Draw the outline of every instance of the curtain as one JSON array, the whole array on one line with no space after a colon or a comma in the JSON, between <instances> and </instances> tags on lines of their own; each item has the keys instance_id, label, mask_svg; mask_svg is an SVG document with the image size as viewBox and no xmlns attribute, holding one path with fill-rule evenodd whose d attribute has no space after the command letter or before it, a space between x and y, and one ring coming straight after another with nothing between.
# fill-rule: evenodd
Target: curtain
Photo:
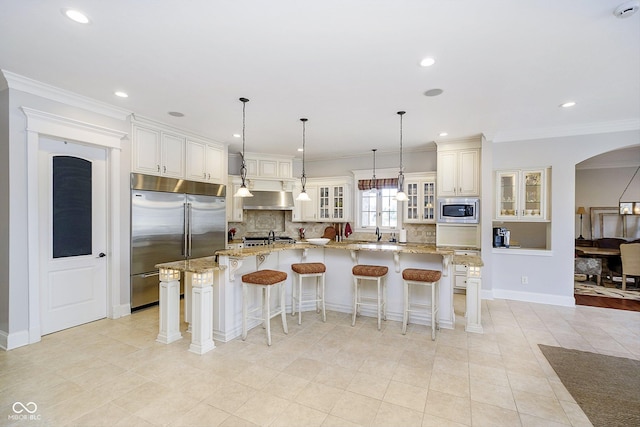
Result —
<instances>
[{"instance_id":1,"label":"curtain","mask_svg":"<svg viewBox=\"0 0 640 427\"><path fill-rule=\"evenodd\" d=\"M398 183L398 178L381 178L375 180L376 183L374 187L373 183L374 182L372 179L364 180L358 180L358 190L370 190L375 187L375 188L380 189L397 189Z\"/></svg>"}]
</instances>

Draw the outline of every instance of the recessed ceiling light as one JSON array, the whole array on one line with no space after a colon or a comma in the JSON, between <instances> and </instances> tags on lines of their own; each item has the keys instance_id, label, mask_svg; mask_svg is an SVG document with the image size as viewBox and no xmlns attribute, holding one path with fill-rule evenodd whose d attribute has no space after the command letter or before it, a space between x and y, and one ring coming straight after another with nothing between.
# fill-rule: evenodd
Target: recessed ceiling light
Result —
<instances>
[{"instance_id":1,"label":"recessed ceiling light","mask_svg":"<svg viewBox=\"0 0 640 427\"><path fill-rule=\"evenodd\" d=\"M432 97L437 96L443 93L443 90L441 89L435 88L437 89L431 89L426 91L424 94L426 96Z\"/></svg>"},{"instance_id":2,"label":"recessed ceiling light","mask_svg":"<svg viewBox=\"0 0 640 427\"><path fill-rule=\"evenodd\" d=\"M122 91L118 91L114 92L115 95L122 98L128 98L128 94L126 92Z\"/></svg>"},{"instance_id":3,"label":"recessed ceiling light","mask_svg":"<svg viewBox=\"0 0 640 427\"><path fill-rule=\"evenodd\" d=\"M633 1L628 1L618 6L614 11L614 15L619 18L627 18L631 16L637 12L640 8L640 2L637 0L631 0Z\"/></svg>"},{"instance_id":4,"label":"recessed ceiling light","mask_svg":"<svg viewBox=\"0 0 640 427\"><path fill-rule=\"evenodd\" d=\"M442 137L448 136L448 133L446 132L441 132L440 131L439 136Z\"/></svg>"},{"instance_id":5,"label":"recessed ceiling light","mask_svg":"<svg viewBox=\"0 0 640 427\"><path fill-rule=\"evenodd\" d=\"M71 9L63 9L62 12L67 17L75 22L83 24L87 24L91 21L89 19L84 13L77 10Z\"/></svg>"},{"instance_id":6,"label":"recessed ceiling light","mask_svg":"<svg viewBox=\"0 0 640 427\"><path fill-rule=\"evenodd\" d=\"M572 107L576 105L576 102L572 101L569 101L559 105L563 108L567 108Z\"/></svg>"},{"instance_id":7,"label":"recessed ceiling light","mask_svg":"<svg viewBox=\"0 0 640 427\"><path fill-rule=\"evenodd\" d=\"M435 64L435 59L431 57L426 57L420 61L420 66L423 67L429 67Z\"/></svg>"},{"instance_id":8,"label":"recessed ceiling light","mask_svg":"<svg viewBox=\"0 0 640 427\"><path fill-rule=\"evenodd\" d=\"M173 111L169 111L168 114L174 117L184 117L185 115L184 113Z\"/></svg>"},{"instance_id":9,"label":"recessed ceiling light","mask_svg":"<svg viewBox=\"0 0 640 427\"><path fill-rule=\"evenodd\" d=\"M232 137L236 138L240 138L241 136L241 134L236 134L238 133L232 135L234 136Z\"/></svg>"}]
</instances>

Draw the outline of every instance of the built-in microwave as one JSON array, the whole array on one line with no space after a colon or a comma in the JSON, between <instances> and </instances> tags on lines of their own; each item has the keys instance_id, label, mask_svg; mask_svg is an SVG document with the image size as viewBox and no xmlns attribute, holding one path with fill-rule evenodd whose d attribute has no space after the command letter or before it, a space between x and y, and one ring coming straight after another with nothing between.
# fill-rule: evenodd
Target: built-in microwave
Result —
<instances>
[{"instance_id":1,"label":"built-in microwave","mask_svg":"<svg viewBox=\"0 0 640 427\"><path fill-rule=\"evenodd\" d=\"M479 223L479 198L438 198L438 204L437 221L441 223Z\"/></svg>"}]
</instances>

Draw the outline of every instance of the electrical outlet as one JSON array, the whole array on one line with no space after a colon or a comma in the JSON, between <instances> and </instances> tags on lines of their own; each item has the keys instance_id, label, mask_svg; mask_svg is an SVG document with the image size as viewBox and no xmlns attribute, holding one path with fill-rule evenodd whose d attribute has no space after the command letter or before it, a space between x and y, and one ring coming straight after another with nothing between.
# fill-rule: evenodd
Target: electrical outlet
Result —
<instances>
[{"instance_id":1,"label":"electrical outlet","mask_svg":"<svg viewBox=\"0 0 640 427\"><path fill-rule=\"evenodd\" d=\"M521 276L521 284L525 285L528 284L528 276Z\"/></svg>"}]
</instances>

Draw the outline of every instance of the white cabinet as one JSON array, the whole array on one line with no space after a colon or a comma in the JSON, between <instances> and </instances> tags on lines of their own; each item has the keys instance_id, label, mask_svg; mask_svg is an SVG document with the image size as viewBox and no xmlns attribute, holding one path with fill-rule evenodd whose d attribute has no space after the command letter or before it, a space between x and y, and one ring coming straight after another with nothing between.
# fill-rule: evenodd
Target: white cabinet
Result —
<instances>
[{"instance_id":1,"label":"white cabinet","mask_svg":"<svg viewBox=\"0 0 640 427\"><path fill-rule=\"evenodd\" d=\"M142 173L221 184L224 184L228 162L225 146L168 126L161 123L135 117L132 122L132 171Z\"/></svg>"},{"instance_id":2,"label":"white cabinet","mask_svg":"<svg viewBox=\"0 0 640 427\"><path fill-rule=\"evenodd\" d=\"M405 205L403 223L434 223L436 219L436 183L435 174L430 174L414 177L407 174L405 177L405 182L407 198Z\"/></svg>"},{"instance_id":3,"label":"white cabinet","mask_svg":"<svg viewBox=\"0 0 640 427\"><path fill-rule=\"evenodd\" d=\"M215 183L223 183L223 178L226 174L225 161L225 151L223 146L219 144L196 140L190 138L186 140L186 179Z\"/></svg>"},{"instance_id":4,"label":"white cabinet","mask_svg":"<svg viewBox=\"0 0 640 427\"><path fill-rule=\"evenodd\" d=\"M234 197L234 195L241 186L241 179L237 176L229 176L228 181L226 201L227 207L227 222L243 222L244 218L243 213L243 197Z\"/></svg>"},{"instance_id":5,"label":"white cabinet","mask_svg":"<svg viewBox=\"0 0 640 427\"><path fill-rule=\"evenodd\" d=\"M293 157L281 156L270 156L254 153L245 153L245 162L247 169L247 176L251 177L270 178L292 178L293 161Z\"/></svg>"},{"instance_id":6,"label":"white cabinet","mask_svg":"<svg viewBox=\"0 0 640 427\"><path fill-rule=\"evenodd\" d=\"M454 267L454 289L467 289L467 274L468 266L464 265L460 265L456 264ZM481 252L474 250L454 250L455 255L479 255Z\"/></svg>"},{"instance_id":7,"label":"white cabinet","mask_svg":"<svg viewBox=\"0 0 640 427\"><path fill-rule=\"evenodd\" d=\"M160 175L179 178L183 178L185 169L184 162L185 139L177 135L162 131L157 129L134 125L133 130L132 157L133 164L132 167L133 171L147 174Z\"/></svg>"},{"instance_id":8,"label":"white cabinet","mask_svg":"<svg viewBox=\"0 0 640 427\"><path fill-rule=\"evenodd\" d=\"M516 170L496 170L496 203L494 217L499 220L514 221L548 221L548 187L547 182L548 168Z\"/></svg>"},{"instance_id":9,"label":"white cabinet","mask_svg":"<svg viewBox=\"0 0 640 427\"><path fill-rule=\"evenodd\" d=\"M295 208L292 214L292 221L297 222L343 222L352 220L352 202L351 185L347 178L315 178L307 180L306 190L311 200L306 202L295 201ZM301 190L298 182L294 191L294 200Z\"/></svg>"},{"instance_id":10,"label":"white cabinet","mask_svg":"<svg viewBox=\"0 0 640 427\"><path fill-rule=\"evenodd\" d=\"M339 183L318 183L318 219L321 221L344 221L351 220L350 186L345 182Z\"/></svg>"},{"instance_id":11,"label":"white cabinet","mask_svg":"<svg viewBox=\"0 0 640 427\"><path fill-rule=\"evenodd\" d=\"M318 187L315 185L307 183L305 187L306 191L310 198L310 201L300 201L296 200L301 190L301 184L297 183L293 190L294 204L294 208L292 212L292 222L314 222L318 221Z\"/></svg>"},{"instance_id":12,"label":"white cabinet","mask_svg":"<svg viewBox=\"0 0 640 427\"><path fill-rule=\"evenodd\" d=\"M438 151L437 158L437 167L438 197L456 197L479 196L480 190L480 149L476 148L468 148L466 149L459 149Z\"/></svg>"}]
</instances>

